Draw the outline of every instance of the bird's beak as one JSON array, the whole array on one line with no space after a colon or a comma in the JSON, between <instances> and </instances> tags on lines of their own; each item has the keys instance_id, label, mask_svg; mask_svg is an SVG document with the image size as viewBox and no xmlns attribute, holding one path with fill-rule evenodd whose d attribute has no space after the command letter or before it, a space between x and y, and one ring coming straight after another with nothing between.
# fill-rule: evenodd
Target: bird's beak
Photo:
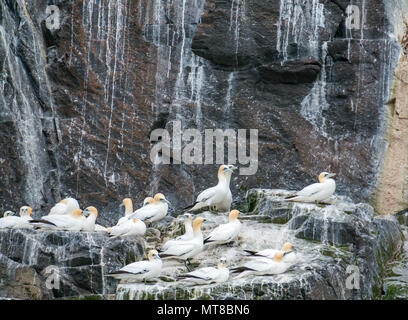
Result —
<instances>
[{"instance_id":1,"label":"bird's beak","mask_svg":"<svg viewBox=\"0 0 408 320\"><path fill-rule=\"evenodd\" d=\"M164 199L165 202L169 204L167 205L171 205L170 201L169 201L166 199Z\"/></svg>"},{"instance_id":2,"label":"bird's beak","mask_svg":"<svg viewBox=\"0 0 408 320\"><path fill-rule=\"evenodd\" d=\"M124 203L121 203L120 205L120 209L121 208L125 206Z\"/></svg>"},{"instance_id":3,"label":"bird's beak","mask_svg":"<svg viewBox=\"0 0 408 320\"><path fill-rule=\"evenodd\" d=\"M330 173L328 176L328 178L336 177L336 173Z\"/></svg>"},{"instance_id":4,"label":"bird's beak","mask_svg":"<svg viewBox=\"0 0 408 320\"><path fill-rule=\"evenodd\" d=\"M89 211L85 209L85 210L82 211L82 214L86 217L87 217L91 214L90 213Z\"/></svg>"}]
</instances>

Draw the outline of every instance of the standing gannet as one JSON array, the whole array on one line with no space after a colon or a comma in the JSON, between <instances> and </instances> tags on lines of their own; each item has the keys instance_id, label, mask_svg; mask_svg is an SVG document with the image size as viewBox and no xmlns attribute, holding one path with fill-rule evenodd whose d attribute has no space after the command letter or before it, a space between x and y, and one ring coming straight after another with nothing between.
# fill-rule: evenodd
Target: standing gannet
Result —
<instances>
[{"instance_id":1,"label":"standing gannet","mask_svg":"<svg viewBox=\"0 0 408 320\"><path fill-rule=\"evenodd\" d=\"M319 183L315 183L308 186L297 192L296 194L287 197L284 199L288 201L305 202L320 202L326 200L332 196L335 192L336 186L335 180L330 178L337 176L333 173L322 172L319 176Z\"/></svg>"},{"instance_id":2,"label":"standing gannet","mask_svg":"<svg viewBox=\"0 0 408 320\"><path fill-rule=\"evenodd\" d=\"M195 256L203 250L203 236L201 230L201 225L204 220L202 217L197 217L193 222L193 233L194 235L192 239L183 241L178 241L170 246L165 250L161 251L160 254L163 259L168 258L180 259L185 261L185 265L188 271L190 271L187 265L189 259Z\"/></svg>"},{"instance_id":3,"label":"standing gannet","mask_svg":"<svg viewBox=\"0 0 408 320\"><path fill-rule=\"evenodd\" d=\"M189 211L197 210L201 208L208 207L214 207L218 211L230 211L232 200L232 194L230 190L230 181L233 170L237 169L237 167L230 165L220 165L218 172L218 184L214 187L205 190L199 194L195 203L183 209L189 209Z\"/></svg>"},{"instance_id":4,"label":"standing gannet","mask_svg":"<svg viewBox=\"0 0 408 320\"><path fill-rule=\"evenodd\" d=\"M141 220L136 218L133 218L113 227L109 228L107 228L107 230L110 234L111 237L135 235L143 236L144 235L146 231L146 227L145 223Z\"/></svg>"},{"instance_id":5,"label":"standing gannet","mask_svg":"<svg viewBox=\"0 0 408 320\"><path fill-rule=\"evenodd\" d=\"M169 240L162 246L161 250L163 251L167 250L170 246L179 241L183 241L192 239L194 235L193 231L192 222L192 214L186 213L182 215L185 217L184 225L185 227L185 231L184 235L179 236L174 239Z\"/></svg>"},{"instance_id":6,"label":"standing gannet","mask_svg":"<svg viewBox=\"0 0 408 320\"><path fill-rule=\"evenodd\" d=\"M252 260L246 263L242 266L231 269L232 273L240 273L235 279L254 274L255 275L267 275L280 274L286 272L293 263L284 260L285 253L281 251L277 251L274 255L273 259L266 258L260 257L257 259Z\"/></svg>"},{"instance_id":7,"label":"standing gannet","mask_svg":"<svg viewBox=\"0 0 408 320\"><path fill-rule=\"evenodd\" d=\"M159 277L161 272L162 266L162 261L156 250L150 250L148 254L148 261L140 261L129 264L122 268L117 271L111 273L107 276L110 276L120 280L128 280L140 282L145 282L153 279Z\"/></svg>"},{"instance_id":8,"label":"standing gannet","mask_svg":"<svg viewBox=\"0 0 408 320\"><path fill-rule=\"evenodd\" d=\"M212 267L208 267L202 268L179 276L176 278L186 280L194 284L202 284L219 283L226 282L229 277L229 270L226 266L227 264L227 260L225 257L221 257L217 263L217 268Z\"/></svg>"},{"instance_id":9,"label":"standing gannet","mask_svg":"<svg viewBox=\"0 0 408 320\"><path fill-rule=\"evenodd\" d=\"M237 210L232 210L229 215L229 222L225 224L222 224L215 228L204 240L204 244L225 244L230 242L234 240L238 235L241 229L241 223L238 219L239 211Z\"/></svg>"},{"instance_id":10,"label":"standing gannet","mask_svg":"<svg viewBox=\"0 0 408 320\"><path fill-rule=\"evenodd\" d=\"M35 219L30 221L30 223L35 225L36 228L46 229L61 230L80 231L83 226L83 224L86 219L81 215L82 211L81 209L74 209L71 214L67 215L50 215L44 216L40 219Z\"/></svg>"},{"instance_id":11,"label":"standing gannet","mask_svg":"<svg viewBox=\"0 0 408 320\"><path fill-rule=\"evenodd\" d=\"M32 228L32 225L29 224L29 221L33 219L31 218L32 208L28 206L22 206L19 211L20 216L13 216L8 214L2 218L0 220L0 229L9 228ZM8 211L6 213L10 212L12 211Z\"/></svg>"},{"instance_id":12,"label":"standing gannet","mask_svg":"<svg viewBox=\"0 0 408 320\"><path fill-rule=\"evenodd\" d=\"M266 249L259 251L243 250L248 253L249 253L251 257L262 257L266 258L273 259L276 252L281 251L285 253L285 261L288 262L295 262L296 260L296 253L292 250L293 246L291 242L287 242L282 246L282 250L272 249Z\"/></svg>"},{"instance_id":13,"label":"standing gannet","mask_svg":"<svg viewBox=\"0 0 408 320\"><path fill-rule=\"evenodd\" d=\"M160 220L166 216L168 211L168 206L170 203L165 197L162 193L157 193L154 197L152 202L135 211L135 212L128 217L128 219L138 218L143 221L148 220L151 222L154 222Z\"/></svg>"},{"instance_id":14,"label":"standing gannet","mask_svg":"<svg viewBox=\"0 0 408 320\"><path fill-rule=\"evenodd\" d=\"M98 211L95 207L91 206L89 207L88 207L82 212L85 216L89 216L87 218L82 221L82 225L81 230L83 231L94 232L96 227L95 223L98 215Z\"/></svg>"},{"instance_id":15,"label":"standing gannet","mask_svg":"<svg viewBox=\"0 0 408 320\"><path fill-rule=\"evenodd\" d=\"M58 203L52 207L48 215L62 215L71 214L74 209L80 209L79 204L77 200L73 198L65 198Z\"/></svg>"}]
</instances>

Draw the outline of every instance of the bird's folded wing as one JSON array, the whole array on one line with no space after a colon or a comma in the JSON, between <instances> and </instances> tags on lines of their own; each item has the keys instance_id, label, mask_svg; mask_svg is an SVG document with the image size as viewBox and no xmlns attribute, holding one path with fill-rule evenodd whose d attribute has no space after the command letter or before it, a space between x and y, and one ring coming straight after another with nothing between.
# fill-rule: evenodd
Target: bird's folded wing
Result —
<instances>
[{"instance_id":1,"label":"bird's folded wing","mask_svg":"<svg viewBox=\"0 0 408 320\"><path fill-rule=\"evenodd\" d=\"M197 202L204 202L208 201L208 200L216 195L217 191L217 190L214 186L203 191L199 194L197 198Z\"/></svg>"},{"instance_id":2,"label":"bird's folded wing","mask_svg":"<svg viewBox=\"0 0 408 320\"><path fill-rule=\"evenodd\" d=\"M62 215L66 213L66 205L62 203L58 203L52 207L49 213L49 215Z\"/></svg>"},{"instance_id":3,"label":"bird's folded wing","mask_svg":"<svg viewBox=\"0 0 408 320\"><path fill-rule=\"evenodd\" d=\"M316 193L321 191L322 189L322 184L318 183L314 183L304 188L296 193L296 195L301 196L311 196Z\"/></svg>"},{"instance_id":4,"label":"bird's folded wing","mask_svg":"<svg viewBox=\"0 0 408 320\"><path fill-rule=\"evenodd\" d=\"M179 243L169 247L168 249L161 253L162 258L163 257L170 256L182 256L185 254L190 252L196 248L195 244L190 242L188 243L183 243L181 242Z\"/></svg>"},{"instance_id":5,"label":"bird's folded wing","mask_svg":"<svg viewBox=\"0 0 408 320\"><path fill-rule=\"evenodd\" d=\"M182 275L185 277L191 277L199 279L207 280L208 281L213 279L217 277L218 273L218 270L215 268L211 267L208 267L204 268L187 273L188 274Z\"/></svg>"},{"instance_id":6,"label":"bird's folded wing","mask_svg":"<svg viewBox=\"0 0 408 320\"><path fill-rule=\"evenodd\" d=\"M222 224L213 230L207 238L207 241L218 241L230 239L233 236L236 231L234 225L230 224Z\"/></svg>"},{"instance_id":7,"label":"bird's folded wing","mask_svg":"<svg viewBox=\"0 0 408 320\"><path fill-rule=\"evenodd\" d=\"M123 271L134 274L144 274L150 271L151 269L151 268L150 264L146 261L138 261L140 262L133 263L124 267L118 271Z\"/></svg>"}]
</instances>

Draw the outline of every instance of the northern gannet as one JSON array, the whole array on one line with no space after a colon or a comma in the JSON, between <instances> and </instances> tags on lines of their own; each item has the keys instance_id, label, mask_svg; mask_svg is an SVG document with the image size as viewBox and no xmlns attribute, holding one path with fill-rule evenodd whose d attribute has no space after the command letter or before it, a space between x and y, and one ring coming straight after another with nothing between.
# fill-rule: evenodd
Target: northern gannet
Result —
<instances>
[{"instance_id":1,"label":"northern gannet","mask_svg":"<svg viewBox=\"0 0 408 320\"><path fill-rule=\"evenodd\" d=\"M237 167L230 165L220 165L218 172L218 184L215 186L205 190L199 194L195 203L183 209L189 209L189 211L197 210L201 208L208 207L214 207L218 211L230 211L232 200L232 195L230 189L230 181L233 170L237 169Z\"/></svg>"},{"instance_id":2,"label":"northern gannet","mask_svg":"<svg viewBox=\"0 0 408 320\"><path fill-rule=\"evenodd\" d=\"M24 206L20 208L20 216L13 216L8 214L2 218L0 220L0 229L9 228L32 228L32 225L29 224L29 221L33 219L31 218L32 208L28 206ZM6 211L6 213L10 212L12 211Z\"/></svg>"},{"instance_id":3,"label":"northern gannet","mask_svg":"<svg viewBox=\"0 0 408 320\"><path fill-rule=\"evenodd\" d=\"M111 273L107 276L110 276L120 280L128 280L140 282L145 282L151 280L160 276L161 271L162 267L162 263L161 259L156 250L150 250L148 254L148 261L140 261L129 264L122 268L117 271Z\"/></svg>"},{"instance_id":4,"label":"northern gannet","mask_svg":"<svg viewBox=\"0 0 408 320\"><path fill-rule=\"evenodd\" d=\"M185 218L184 224L185 228L185 232L184 234L173 239L168 240L162 247L161 250L163 251L167 250L170 246L179 241L183 241L192 239L194 235L193 233L192 220L192 214L186 213L183 215Z\"/></svg>"},{"instance_id":5,"label":"northern gannet","mask_svg":"<svg viewBox=\"0 0 408 320\"><path fill-rule=\"evenodd\" d=\"M284 260L285 253L281 251L277 251L274 255L273 259L266 258L260 257L256 259L249 261L242 266L231 269L231 273L240 273L235 279L243 277L249 275L267 275L280 274L286 272L293 263Z\"/></svg>"},{"instance_id":6,"label":"northern gannet","mask_svg":"<svg viewBox=\"0 0 408 320\"><path fill-rule=\"evenodd\" d=\"M146 231L146 227L145 223L141 220L136 218L133 218L113 227L109 228L107 228L107 230L110 234L111 237L123 236L136 235L142 236L144 235Z\"/></svg>"},{"instance_id":7,"label":"northern gannet","mask_svg":"<svg viewBox=\"0 0 408 320\"><path fill-rule=\"evenodd\" d=\"M154 222L160 220L166 216L168 211L168 206L170 203L165 197L162 193L157 193L154 197L152 202L135 211L135 212L128 217L128 219L137 218L143 221L148 220L151 222Z\"/></svg>"},{"instance_id":8,"label":"northern gannet","mask_svg":"<svg viewBox=\"0 0 408 320\"><path fill-rule=\"evenodd\" d=\"M170 246L165 250L161 251L160 254L163 259L168 258L172 258L177 259L184 260L186 268L190 271L187 265L189 259L195 256L203 250L203 236L201 230L201 225L204 220L202 217L197 217L193 222L193 238L189 240L182 241L178 241Z\"/></svg>"},{"instance_id":9,"label":"northern gannet","mask_svg":"<svg viewBox=\"0 0 408 320\"><path fill-rule=\"evenodd\" d=\"M239 211L237 210L232 210L229 215L229 222L225 224L222 224L215 228L204 240L204 244L225 244L230 242L234 240L238 235L241 229L241 223L238 219Z\"/></svg>"},{"instance_id":10,"label":"northern gannet","mask_svg":"<svg viewBox=\"0 0 408 320\"><path fill-rule=\"evenodd\" d=\"M80 208L77 200L73 198L65 198L55 205L51 209L48 215L62 215L71 214L74 209L78 209Z\"/></svg>"},{"instance_id":11,"label":"northern gannet","mask_svg":"<svg viewBox=\"0 0 408 320\"><path fill-rule=\"evenodd\" d=\"M129 198L124 198L122 202L121 207L124 206L125 208L125 215L118 220L117 225L118 225L126 221L128 221L128 217L133 213L133 203L131 199Z\"/></svg>"},{"instance_id":12,"label":"northern gannet","mask_svg":"<svg viewBox=\"0 0 408 320\"><path fill-rule=\"evenodd\" d=\"M217 263L217 268L212 267L208 267L202 268L179 276L176 278L186 280L194 284L202 284L219 283L226 282L229 277L229 270L226 266L227 264L227 260L225 257L221 257Z\"/></svg>"},{"instance_id":13,"label":"northern gannet","mask_svg":"<svg viewBox=\"0 0 408 320\"><path fill-rule=\"evenodd\" d=\"M89 216L87 218L82 221L82 224L81 231L95 232L95 223L98 215L98 211L95 207L91 206L89 207L88 207L82 212L85 216Z\"/></svg>"},{"instance_id":14,"label":"northern gannet","mask_svg":"<svg viewBox=\"0 0 408 320\"><path fill-rule=\"evenodd\" d=\"M273 259L276 252L281 251L285 253L285 261L288 262L295 262L296 260L296 253L292 250L293 246L291 242L287 242L282 246L282 250L272 249L266 249L259 251L243 250L248 253L249 253L251 257L262 257L266 258Z\"/></svg>"},{"instance_id":15,"label":"northern gannet","mask_svg":"<svg viewBox=\"0 0 408 320\"><path fill-rule=\"evenodd\" d=\"M308 186L297 192L293 195L287 197L284 199L288 201L305 202L321 202L328 199L334 194L336 187L335 180L330 178L337 176L333 173L322 172L319 176L319 183L315 183Z\"/></svg>"},{"instance_id":16,"label":"northern gannet","mask_svg":"<svg viewBox=\"0 0 408 320\"><path fill-rule=\"evenodd\" d=\"M74 209L71 214L67 215L50 215L44 216L40 219L35 219L30 221L30 223L35 225L36 228L47 229L65 230L76 231L80 231L82 227L84 222L86 219L81 215L82 211L81 209Z\"/></svg>"}]
</instances>

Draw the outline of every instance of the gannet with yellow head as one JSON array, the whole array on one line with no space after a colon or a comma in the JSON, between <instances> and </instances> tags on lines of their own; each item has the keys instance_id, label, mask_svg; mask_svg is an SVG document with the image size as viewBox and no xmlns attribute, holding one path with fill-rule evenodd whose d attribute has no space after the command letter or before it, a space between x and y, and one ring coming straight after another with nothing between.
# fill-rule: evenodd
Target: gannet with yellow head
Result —
<instances>
[{"instance_id":1,"label":"gannet with yellow head","mask_svg":"<svg viewBox=\"0 0 408 320\"><path fill-rule=\"evenodd\" d=\"M211 267L207 267L198 269L188 273L180 275L176 278L184 280L194 285L198 285L214 283L222 283L227 281L229 277L229 270L227 267L227 261L226 257L221 257L217 262L217 268Z\"/></svg>"},{"instance_id":2,"label":"gannet with yellow head","mask_svg":"<svg viewBox=\"0 0 408 320\"><path fill-rule=\"evenodd\" d=\"M31 214L32 212L32 208L28 206L22 206L19 212L19 216L13 216L8 214L0 220L0 229L10 228L15 229L20 229L24 228L29 229L33 227L28 222L32 220Z\"/></svg>"},{"instance_id":3,"label":"gannet with yellow head","mask_svg":"<svg viewBox=\"0 0 408 320\"><path fill-rule=\"evenodd\" d=\"M170 246L178 242L179 241L183 241L192 239L194 235L193 230L192 224L192 220L193 216L189 213L186 213L181 216L184 218L184 222L185 232L184 234L173 239L168 240L162 247L161 250L163 251L167 250Z\"/></svg>"},{"instance_id":4,"label":"gannet with yellow head","mask_svg":"<svg viewBox=\"0 0 408 320\"><path fill-rule=\"evenodd\" d=\"M203 250L203 237L201 229L201 225L204 220L202 217L197 217L193 222L193 238L189 240L182 241L178 241L165 250L160 251L160 256L161 254L162 259L169 258L177 259L185 261L185 265L189 271L190 271L187 265L189 259L194 257L198 254Z\"/></svg>"},{"instance_id":5,"label":"gannet with yellow head","mask_svg":"<svg viewBox=\"0 0 408 320\"><path fill-rule=\"evenodd\" d=\"M229 222L225 224L222 224L215 228L204 240L204 244L225 244L234 241L237 237L241 229L241 223L238 219L239 211L237 210L232 210L229 215Z\"/></svg>"},{"instance_id":6,"label":"gannet with yellow head","mask_svg":"<svg viewBox=\"0 0 408 320\"><path fill-rule=\"evenodd\" d=\"M319 182L310 185L297 192L293 195L287 197L284 199L288 201L303 202L321 202L326 200L330 198L334 193L336 188L336 184L334 179L331 179L337 175L334 173L322 172L318 178Z\"/></svg>"},{"instance_id":7,"label":"gannet with yellow head","mask_svg":"<svg viewBox=\"0 0 408 320\"><path fill-rule=\"evenodd\" d=\"M230 190L230 184L231 176L233 172L237 167L230 165L221 165L218 170L218 184L215 186L207 189L203 191L199 194L195 203L183 209L189 209L189 211L197 210L206 207L214 207L218 211L225 212L230 211L232 200L232 194Z\"/></svg>"},{"instance_id":8,"label":"gannet with yellow head","mask_svg":"<svg viewBox=\"0 0 408 320\"><path fill-rule=\"evenodd\" d=\"M86 219L81 216L83 210L76 208L70 214L62 215L50 215L44 216L40 219L34 219L29 222L34 225L38 229L66 230L73 231L80 231Z\"/></svg>"},{"instance_id":9,"label":"gannet with yellow head","mask_svg":"<svg viewBox=\"0 0 408 320\"><path fill-rule=\"evenodd\" d=\"M157 251L155 250L150 250L148 254L148 260L135 262L127 265L117 271L111 273L108 275L117 279L122 280L141 282L151 281L160 276L162 267L162 261Z\"/></svg>"},{"instance_id":10,"label":"gannet with yellow head","mask_svg":"<svg viewBox=\"0 0 408 320\"><path fill-rule=\"evenodd\" d=\"M244 250L247 253L253 258L262 257L266 258L273 259L276 252L282 251L285 255L285 261L290 262L295 262L297 257L296 258L296 253L294 252L292 243L290 242L285 242L283 245L281 250L275 249L266 249L258 251Z\"/></svg>"},{"instance_id":11,"label":"gannet with yellow head","mask_svg":"<svg viewBox=\"0 0 408 320\"><path fill-rule=\"evenodd\" d=\"M131 218L133 219L129 219L124 222L113 227L107 229L110 234L111 237L126 236L142 236L144 235L146 231L146 227L145 223L141 220L137 218Z\"/></svg>"},{"instance_id":12,"label":"gannet with yellow head","mask_svg":"<svg viewBox=\"0 0 408 320\"><path fill-rule=\"evenodd\" d=\"M91 206L88 206L82 213L87 217L82 223L81 231L95 232L95 226L96 220L98 216L98 211L95 207Z\"/></svg>"}]
</instances>

